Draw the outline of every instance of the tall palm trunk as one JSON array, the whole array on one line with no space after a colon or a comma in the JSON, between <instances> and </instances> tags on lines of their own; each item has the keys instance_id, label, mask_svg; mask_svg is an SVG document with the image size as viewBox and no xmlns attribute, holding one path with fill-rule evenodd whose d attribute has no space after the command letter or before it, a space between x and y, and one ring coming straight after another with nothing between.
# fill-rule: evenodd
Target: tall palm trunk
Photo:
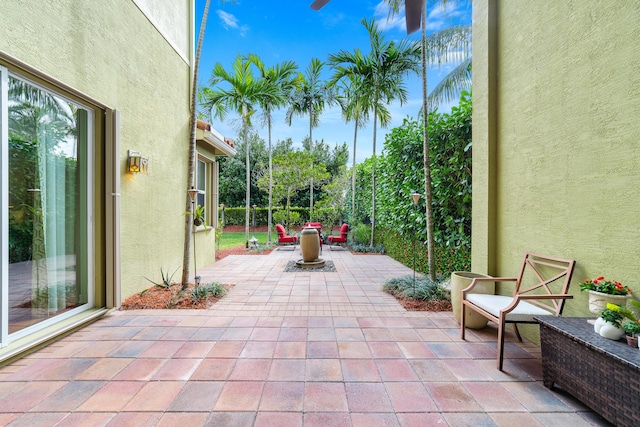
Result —
<instances>
[{"instance_id":1,"label":"tall palm trunk","mask_svg":"<svg viewBox=\"0 0 640 427\"><path fill-rule=\"evenodd\" d=\"M313 170L313 140L312 136L313 120L313 104L310 107L310 118L309 135L310 141L309 147L309 151L311 155L311 170ZM313 185L314 187L313 175L310 181L310 208L309 213L310 217L309 220L312 220L311 216L313 213L313 208L314 204L313 202L314 197L313 195L314 191Z\"/></svg>"},{"instance_id":2,"label":"tall palm trunk","mask_svg":"<svg viewBox=\"0 0 640 427\"><path fill-rule=\"evenodd\" d=\"M352 224L354 223L355 213L355 203L356 181L356 148L357 136L358 132L359 120L357 116L355 119L354 140L353 145L352 178L352 209L351 216L350 220Z\"/></svg>"},{"instance_id":3,"label":"tall palm trunk","mask_svg":"<svg viewBox=\"0 0 640 427\"><path fill-rule=\"evenodd\" d=\"M376 165L377 161L376 156L376 148L377 126L377 118L378 110L377 108L378 102L377 98L374 103L373 128L373 151L372 180L372 201L371 224L371 228L370 247L374 247L375 224L376 202Z\"/></svg>"},{"instance_id":4,"label":"tall palm trunk","mask_svg":"<svg viewBox=\"0 0 640 427\"><path fill-rule=\"evenodd\" d=\"M190 103L190 135L188 165L188 177L187 190L194 186L196 146L196 124L197 120L196 113L197 87L197 79L200 59L203 40L210 3L210 0L207 0L205 6L202 17L195 58L193 72L192 89ZM181 281L183 290L188 287L188 282L191 254L190 252L193 222L192 223L193 207L187 191L186 194L186 205L185 212L190 212L190 214L185 216L182 280Z\"/></svg>"},{"instance_id":5,"label":"tall palm trunk","mask_svg":"<svg viewBox=\"0 0 640 427\"><path fill-rule=\"evenodd\" d=\"M268 151L269 149L268 158L269 177L268 198L268 244L271 244L272 239L271 236L272 212L272 182L273 178L272 173L272 152L271 129L271 116L270 113L267 117L268 133Z\"/></svg>"},{"instance_id":6,"label":"tall palm trunk","mask_svg":"<svg viewBox=\"0 0 640 427\"><path fill-rule=\"evenodd\" d=\"M250 146L249 142L247 138L247 106L245 102L243 102L242 107L243 135L244 141L245 141L246 157L245 165L246 167L246 191L245 214L245 248L248 249L249 247L249 229L250 207Z\"/></svg>"},{"instance_id":7,"label":"tall palm trunk","mask_svg":"<svg viewBox=\"0 0 640 427\"><path fill-rule=\"evenodd\" d=\"M423 1L423 10L421 15L422 23L421 51L422 73L423 114L423 128L424 137L423 156L425 180L425 202L427 229L427 245L429 277L433 281L435 281L435 257L433 233L434 231L432 201L432 187L430 161L430 152L428 132L428 83L427 79L426 48L426 14L427 10L426 1Z\"/></svg>"}]
</instances>

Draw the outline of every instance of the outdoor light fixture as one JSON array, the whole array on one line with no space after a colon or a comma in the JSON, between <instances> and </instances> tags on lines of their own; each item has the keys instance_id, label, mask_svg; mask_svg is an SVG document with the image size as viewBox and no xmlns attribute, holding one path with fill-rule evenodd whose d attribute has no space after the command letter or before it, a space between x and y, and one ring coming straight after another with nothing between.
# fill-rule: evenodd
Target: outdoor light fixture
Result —
<instances>
[{"instance_id":1,"label":"outdoor light fixture","mask_svg":"<svg viewBox=\"0 0 640 427\"><path fill-rule=\"evenodd\" d=\"M251 245L251 247L257 248L258 246L258 239L254 236L252 236L252 237L249 241Z\"/></svg>"},{"instance_id":2,"label":"outdoor light fixture","mask_svg":"<svg viewBox=\"0 0 640 427\"><path fill-rule=\"evenodd\" d=\"M127 172L132 173L147 173L148 163L148 158L142 157L141 153L133 150L128 150L127 168Z\"/></svg>"},{"instance_id":3,"label":"outdoor light fixture","mask_svg":"<svg viewBox=\"0 0 640 427\"><path fill-rule=\"evenodd\" d=\"M413 202L414 206L417 206L421 197L421 194L418 193L414 191L411 195Z\"/></svg>"},{"instance_id":4,"label":"outdoor light fixture","mask_svg":"<svg viewBox=\"0 0 640 427\"><path fill-rule=\"evenodd\" d=\"M199 192L199 190L192 186L191 187L188 191L189 196L192 203L194 203Z\"/></svg>"}]
</instances>

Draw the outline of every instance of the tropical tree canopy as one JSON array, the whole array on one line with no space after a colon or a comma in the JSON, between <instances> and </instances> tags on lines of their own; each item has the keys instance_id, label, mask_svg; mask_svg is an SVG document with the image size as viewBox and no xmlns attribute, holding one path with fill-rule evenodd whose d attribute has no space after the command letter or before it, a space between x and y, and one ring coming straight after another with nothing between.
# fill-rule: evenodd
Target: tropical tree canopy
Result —
<instances>
[{"instance_id":1,"label":"tropical tree canopy","mask_svg":"<svg viewBox=\"0 0 640 427\"><path fill-rule=\"evenodd\" d=\"M271 138L272 124L272 112L274 108L278 108L285 105L289 94L297 87L299 79L294 75L298 65L292 61L286 61L271 67L266 67L260 58L256 55L250 55L249 59L258 69L262 79L275 89L277 96L273 98L265 98L259 103L262 111L263 123L267 126L268 132L268 171L269 175L268 198L268 242L271 243L272 205L272 142Z\"/></svg>"},{"instance_id":2,"label":"tropical tree canopy","mask_svg":"<svg viewBox=\"0 0 640 427\"><path fill-rule=\"evenodd\" d=\"M291 126L293 116L309 116L309 133L310 149L313 145L313 128L318 126L319 122L319 117L326 105L331 105L334 101L334 94L330 86L321 77L322 70L325 64L317 58L312 58L304 74L300 74L297 87L291 94L289 101L289 108L286 113L285 118L285 122ZM309 191L310 212L313 211L314 198L313 194L314 186L313 176L309 182Z\"/></svg>"},{"instance_id":3,"label":"tropical tree canopy","mask_svg":"<svg viewBox=\"0 0 640 427\"><path fill-rule=\"evenodd\" d=\"M372 188L371 231L370 246L373 246L375 230L376 190L376 166L375 161L377 123L379 119L381 127L386 127L390 122L391 116L386 106L396 99L402 104L407 101L407 90L403 79L411 72L420 72L418 60L420 54L419 45L411 42L406 38L397 42L393 41L387 42L378 27L375 20L368 20L364 18L362 22L368 32L370 41L370 52L365 55L358 49L352 52L344 51L329 55L329 62L335 70L332 83L345 79L351 79L356 82L360 79L360 88L366 88L360 92L361 99L359 108L366 109L373 112L373 153Z\"/></svg>"},{"instance_id":4,"label":"tropical tree canopy","mask_svg":"<svg viewBox=\"0 0 640 427\"><path fill-rule=\"evenodd\" d=\"M255 77L252 70L250 61L242 55L238 55L232 66L231 72L227 71L219 62L215 64L209 84L216 90L206 87L201 89L201 104L203 108L216 118L223 120L229 111L236 112L242 116L243 137L244 141L249 141L247 134L251 116L255 111L257 105L273 104L278 102L280 93L276 86L268 83L265 79ZM250 147L247 143L245 159L246 175L245 183L246 187L245 206L246 213L245 218L245 247L249 247L250 189Z\"/></svg>"}]
</instances>

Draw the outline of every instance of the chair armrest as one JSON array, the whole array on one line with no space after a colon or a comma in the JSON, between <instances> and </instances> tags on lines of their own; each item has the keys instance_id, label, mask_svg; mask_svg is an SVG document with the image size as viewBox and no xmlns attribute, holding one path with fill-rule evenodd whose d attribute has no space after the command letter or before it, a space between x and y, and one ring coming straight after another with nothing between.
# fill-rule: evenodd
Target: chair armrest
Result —
<instances>
[{"instance_id":1,"label":"chair armrest","mask_svg":"<svg viewBox=\"0 0 640 427\"><path fill-rule=\"evenodd\" d=\"M516 299L520 300L525 300L530 299L528 300L543 299L572 299L574 295L562 294L531 294L529 295L516 295Z\"/></svg>"},{"instance_id":2,"label":"chair armrest","mask_svg":"<svg viewBox=\"0 0 640 427\"><path fill-rule=\"evenodd\" d=\"M470 292L475 287L478 282L505 282L509 281L516 282L518 278L512 277L486 277L488 278L483 277L479 277L473 279L468 287L462 290L463 299L465 299L466 294Z\"/></svg>"}]
</instances>

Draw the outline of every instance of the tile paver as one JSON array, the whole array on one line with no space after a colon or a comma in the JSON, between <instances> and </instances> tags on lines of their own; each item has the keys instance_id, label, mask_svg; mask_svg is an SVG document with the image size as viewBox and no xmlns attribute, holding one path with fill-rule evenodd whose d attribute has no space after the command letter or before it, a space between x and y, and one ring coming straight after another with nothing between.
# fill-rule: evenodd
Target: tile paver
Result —
<instances>
[{"instance_id":1,"label":"tile paver","mask_svg":"<svg viewBox=\"0 0 640 427\"><path fill-rule=\"evenodd\" d=\"M115 312L41 350L0 369L0 425L108 425L165 426L211 425L238 426L339 426L516 425L520 426L609 425L565 392L547 390L541 383L540 349L532 343L518 343L512 333L507 334L504 373L495 369L496 329L469 330L466 342L459 339L459 327L451 313L407 312L393 298L380 290L386 278L410 275L412 271L384 255L358 255L326 248L322 256L335 262L337 273L283 272L286 261L301 257L298 248L259 256L231 256L197 272L206 280L236 285L228 295L208 310L144 310Z\"/></svg>"}]
</instances>

